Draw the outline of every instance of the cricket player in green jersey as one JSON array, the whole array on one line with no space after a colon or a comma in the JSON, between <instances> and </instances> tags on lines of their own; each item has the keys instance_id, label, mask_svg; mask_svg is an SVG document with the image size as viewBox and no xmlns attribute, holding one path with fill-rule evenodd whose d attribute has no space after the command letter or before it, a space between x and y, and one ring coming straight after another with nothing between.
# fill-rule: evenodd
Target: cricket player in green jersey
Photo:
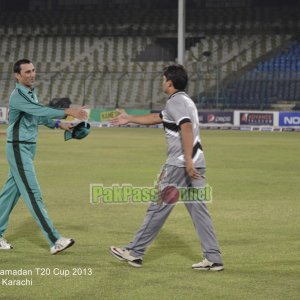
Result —
<instances>
[{"instance_id":1,"label":"cricket player in green jersey","mask_svg":"<svg viewBox=\"0 0 300 300\"><path fill-rule=\"evenodd\" d=\"M39 103L34 87L36 72L35 68L31 61L26 59L21 59L14 64L14 73L17 81L16 86L10 97L9 104L9 125L7 129L7 141L6 148L7 158L9 165L9 173L8 178L0 194L0 249L6 250L13 249L12 245L3 238L4 233L7 228L10 214L17 202L20 196L22 196L33 217L45 236L49 243L51 254L56 254L73 245L75 240L69 238L65 238L61 236L52 223L45 208L40 189L36 176L33 162L36 150L36 146L38 130L38 125L45 125L50 128L60 128L66 130L70 130L70 125L62 124L59 119L69 115L82 120L87 119L87 114L83 107L79 108L56 109L44 106Z\"/></svg>"}]
</instances>

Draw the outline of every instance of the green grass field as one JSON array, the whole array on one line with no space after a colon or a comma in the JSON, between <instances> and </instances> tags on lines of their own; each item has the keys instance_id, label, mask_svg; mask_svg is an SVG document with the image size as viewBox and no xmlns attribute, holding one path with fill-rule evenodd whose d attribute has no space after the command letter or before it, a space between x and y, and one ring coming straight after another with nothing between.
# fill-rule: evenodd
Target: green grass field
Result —
<instances>
[{"instance_id":1,"label":"green grass field","mask_svg":"<svg viewBox=\"0 0 300 300\"><path fill-rule=\"evenodd\" d=\"M153 183L165 159L165 144L163 132L159 129L143 129L112 128L108 129L94 129L85 140L64 142L62 132L41 129L35 166L48 212L57 228L63 235L73 237L76 241L75 246L57 256L50 256L48 245L21 199L11 215L9 227L5 236L14 246L13 251L1 251L1 270L25 269L33 271L32 286L0 286L0 299L256 299L300 299L300 137L299 133L244 132L222 131L202 131L202 138L207 160L207 181L213 188L213 202L208 205L213 218L217 235L224 257L225 271L217 273L203 272L192 270L190 265L202 259L199 243L190 218L184 206L180 203L173 211L158 237L149 248L144 260L143 268L137 269L118 261L110 255L108 249L110 245L122 246L129 242L143 220L148 204L89 204L89 189L91 183L101 183L105 185L128 183L138 186L149 186ZM0 179L1 185L5 182L8 168L5 156L5 136L0 135ZM72 275L73 270L85 270L93 271L91 275ZM50 271L50 275L36 275L35 268L45 268ZM23 279L27 276L0 276L0 281L4 278ZM60 271L63 275L53 275L54 270ZM71 273L67 276L63 276L67 271Z\"/></svg>"}]
</instances>

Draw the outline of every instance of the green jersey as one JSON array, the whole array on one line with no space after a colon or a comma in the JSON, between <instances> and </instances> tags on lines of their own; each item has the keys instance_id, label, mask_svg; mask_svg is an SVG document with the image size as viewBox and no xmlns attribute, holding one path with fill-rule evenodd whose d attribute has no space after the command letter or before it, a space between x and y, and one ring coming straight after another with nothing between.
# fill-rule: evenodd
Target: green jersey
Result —
<instances>
[{"instance_id":1,"label":"green jersey","mask_svg":"<svg viewBox=\"0 0 300 300\"><path fill-rule=\"evenodd\" d=\"M54 118L62 118L65 116L64 109L55 109L39 104L37 96L34 89L30 89L18 83L17 84L10 97L9 104L9 126L7 130L7 142L24 142L35 143L37 139L38 125L45 125L50 128L55 128L55 123Z\"/></svg>"}]
</instances>

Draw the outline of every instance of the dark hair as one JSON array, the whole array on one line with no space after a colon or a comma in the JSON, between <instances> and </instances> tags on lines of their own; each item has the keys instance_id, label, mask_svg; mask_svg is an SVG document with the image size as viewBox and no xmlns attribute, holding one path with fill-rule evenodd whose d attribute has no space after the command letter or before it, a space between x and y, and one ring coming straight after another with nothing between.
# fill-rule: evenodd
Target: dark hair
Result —
<instances>
[{"instance_id":1,"label":"dark hair","mask_svg":"<svg viewBox=\"0 0 300 300\"><path fill-rule=\"evenodd\" d=\"M21 71L21 65L24 64L30 64L31 62L30 60L26 59L22 59L18 60L14 65L13 68L13 72L16 73L20 73Z\"/></svg>"},{"instance_id":2,"label":"dark hair","mask_svg":"<svg viewBox=\"0 0 300 300\"><path fill-rule=\"evenodd\" d=\"M188 81L188 77L187 73L185 69L182 65L178 64L173 64L175 65L170 65L164 68L164 70L163 74L166 78L166 80L168 80L172 81L174 88L178 90L183 90L186 88Z\"/></svg>"}]
</instances>

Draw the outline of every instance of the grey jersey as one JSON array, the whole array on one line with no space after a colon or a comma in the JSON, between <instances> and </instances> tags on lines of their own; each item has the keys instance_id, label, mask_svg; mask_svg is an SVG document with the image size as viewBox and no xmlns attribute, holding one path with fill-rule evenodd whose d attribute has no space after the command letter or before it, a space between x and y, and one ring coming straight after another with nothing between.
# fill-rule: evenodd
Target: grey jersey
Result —
<instances>
[{"instance_id":1,"label":"grey jersey","mask_svg":"<svg viewBox=\"0 0 300 300\"><path fill-rule=\"evenodd\" d=\"M162 119L165 132L168 149L167 150L167 159L166 164L172 165L180 167L184 167L185 163L183 147L181 137L180 125L186 122L191 122L193 130L193 153L192 155L195 168L205 168L205 161L199 133L199 122L197 109L194 103L191 99L185 92L179 91L170 96L165 108L160 115Z\"/></svg>"}]
</instances>

